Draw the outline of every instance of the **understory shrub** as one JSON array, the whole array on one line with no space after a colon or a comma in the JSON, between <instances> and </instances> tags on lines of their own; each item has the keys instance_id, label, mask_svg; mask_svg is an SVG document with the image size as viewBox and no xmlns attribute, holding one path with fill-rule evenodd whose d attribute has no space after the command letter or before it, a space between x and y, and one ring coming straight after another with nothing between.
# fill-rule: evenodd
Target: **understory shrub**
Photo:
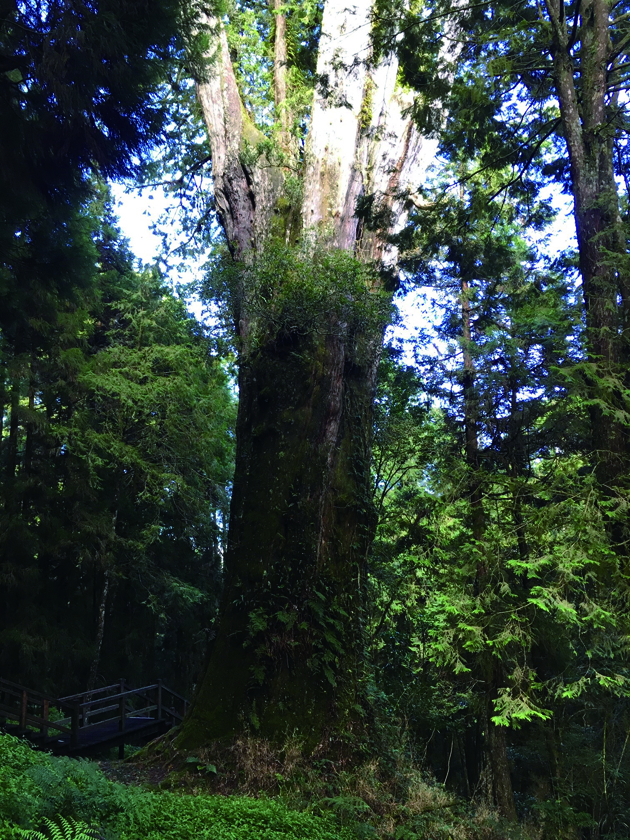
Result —
<instances>
[{"instance_id":1,"label":"understory shrub","mask_svg":"<svg viewBox=\"0 0 630 840\"><path fill-rule=\"evenodd\" d=\"M333 818L292 810L279 802L263 798L231 797L204 794L192 795L130 787L108 780L94 763L84 760L55 757L32 750L26 743L7 735L0 735L0 840L24 840L26 831L40 831L46 837L46 820L61 817L98 829L105 840L244 840L354 840L356 835L350 828L339 826Z\"/></svg>"}]
</instances>

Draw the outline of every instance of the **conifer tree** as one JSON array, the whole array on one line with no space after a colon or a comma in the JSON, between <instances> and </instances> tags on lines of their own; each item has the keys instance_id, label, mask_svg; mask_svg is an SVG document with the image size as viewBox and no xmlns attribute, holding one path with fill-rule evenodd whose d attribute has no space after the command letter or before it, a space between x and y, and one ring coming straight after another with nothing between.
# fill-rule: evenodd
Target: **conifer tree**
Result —
<instances>
[{"instance_id":1,"label":"conifer tree","mask_svg":"<svg viewBox=\"0 0 630 840\"><path fill-rule=\"evenodd\" d=\"M405 111L411 98L398 84L397 62L391 53L377 57L370 42L371 3L349 5L338 0L326 0L321 11L317 3L272 4L267 13L247 3L239 4L227 25L208 20L209 39L215 50L210 79L199 81L198 95L210 139L215 202L231 256L216 263L213 284L227 292L239 349L239 403L236 463L221 615L206 674L178 743L189 748L220 740L225 744L248 732L278 744L294 733L309 752L365 740L367 716L363 620L366 556L374 528L369 482L371 411L377 365L395 269L395 254L387 240L404 214L404 195L422 176L428 149ZM262 75L252 71L253 55L262 55ZM308 52L317 39L316 67ZM273 98L264 96L265 83L271 86Z\"/></svg>"},{"instance_id":2,"label":"conifer tree","mask_svg":"<svg viewBox=\"0 0 630 840\"><path fill-rule=\"evenodd\" d=\"M153 272L137 275L103 193L64 228L57 249L67 258L71 231L77 230L71 269L81 268L82 291L75 286L73 299L43 292L29 306L21 354L5 339L4 360L13 377L3 408L10 422L3 441L1 568L4 583L0 605L0 667L6 677L58 693L80 690L100 679L114 680L124 673L131 682L150 682L158 673L188 692L201 662L219 591L220 521L227 514L225 486L231 476L232 403L224 372L201 328ZM49 268L62 272L67 263L48 252ZM45 277L52 289L56 277Z\"/></svg>"},{"instance_id":3,"label":"conifer tree","mask_svg":"<svg viewBox=\"0 0 630 840\"><path fill-rule=\"evenodd\" d=\"M624 2L547 0L540 7L526 3L444 4L436 0L422 12L383 1L379 9L380 32L385 44L398 35L397 47L408 82L424 85L425 95L416 108L419 124L441 134L444 151L449 155L479 156L480 172L494 172L511 167L505 186L518 184L526 171L538 170L534 180L556 178L567 187L573 198L585 321L588 358L580 369L582 391L590 406L592 458L600 483L612 500L625 495L628 451L627 400L627 232L621 216L617 181L627 145L628 9ZM624 516L620 509L618 517L611 517L611 538L623 556L626 543ZM452 55L438 48L443 37L458 44Z\"/></svg>"}]
</instances>

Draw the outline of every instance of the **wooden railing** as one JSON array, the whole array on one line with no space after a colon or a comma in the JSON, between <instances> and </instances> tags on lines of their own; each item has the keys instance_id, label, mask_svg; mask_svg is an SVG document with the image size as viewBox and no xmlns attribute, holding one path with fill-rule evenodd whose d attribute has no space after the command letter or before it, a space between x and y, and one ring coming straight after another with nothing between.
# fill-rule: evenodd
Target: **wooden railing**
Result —
<instances>
[{"instance_id":1,"label":"wooden railing","mask_svg":"<svg viewBox=\"0 0 630 840\"><path fill-rule=\"evenodd\" d=\"M67 745L70 751L77 751L81 745L92 746L118 735L118 739L128 731L160 722L167 726L183 721L189 702L176 692L163 685L162 681L136 689L129 689L124 679L113 685L59 698L54 698L0 678L0 720L17 722L17 730L38 745L57 743Z\"/></svg>"},{"instance_id":2,"label":"wooden railing","mask_svg":"<svg viewBox=\"0 0 630 840\"><path fill-rule=\"evenodd\" d=\"M121 721L121 729L125 729L125 721L131 717L153 717L160 720L171 718L173 723L183 721L189 703L185 698L163 685L162 681L136 689L129 689L124 679L113 685L60 698L60 702L71 704L78 709L78 722L81 729L99 726L113 720Z\"/></svg>"},{"instance_id":3,"label":"wooden railing","mask_svg":"<svg viewBox=\"0 0 630 840\"><path fill-rule=\"evenodd\" d=\"M25 734L37 734L46 743L69 735L72 746L76 746L77 740L78 722L75 707L55 698L0 678L0 719L16 721L19 730ZM56 709L57 713L51 721L51 712Z\"/></svg>"}]
</instances>

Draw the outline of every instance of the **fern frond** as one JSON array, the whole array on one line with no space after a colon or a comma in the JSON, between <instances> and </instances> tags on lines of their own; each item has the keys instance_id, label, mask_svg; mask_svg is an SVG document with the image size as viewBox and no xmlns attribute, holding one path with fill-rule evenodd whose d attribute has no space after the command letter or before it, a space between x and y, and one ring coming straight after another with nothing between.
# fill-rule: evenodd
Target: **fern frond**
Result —
<instances>
[{"instance_id":1,"label":"fern frond","mask_svg":"<svg viewBox=\"0 0 630 840\"><path fill-rule=\"evenodd\" d=\"M45 833L33 830L20 830L25 840L102 840L102 835L95 829L90 827L87 823L71 818L66 818L59 814L55 819L44 818L42 821Z\"/></svg>"}]
</instances>

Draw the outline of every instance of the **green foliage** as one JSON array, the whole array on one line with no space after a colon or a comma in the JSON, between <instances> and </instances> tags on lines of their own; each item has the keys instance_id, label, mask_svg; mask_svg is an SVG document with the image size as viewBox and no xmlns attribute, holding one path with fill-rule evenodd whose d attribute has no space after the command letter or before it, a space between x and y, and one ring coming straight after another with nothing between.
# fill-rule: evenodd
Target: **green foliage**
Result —
<instances>
[{"instance_id":1,"label":"green foliage","mask_svg":"<svg viewBox=\"0 0 630 840\"><path fill-rule=\"evenodd\" d=\"M85 840L98 837L107 840L195 840L202 838L222 840L302 840L305 836L317 840L351 840L355 836L351 829L339 827L333 819L293 810L278 802L262 798L212 796L200 794L193 796L167 792L153 792L108 781L96 766L90 762L56 758L33 752L26 744L8 736L0 736L0 823L4 837L55 840ZM88 826L99 826L98 832Z\"/></svg>"},{"instance_id":2,"label":"green foliage","mask_svg":"<svg viewBox=\"0 0 630 840\"><path fill-rule=\"evenodd\" d=\"M247 0L230 3L227 32L240 91L245 107L254 118L259 129L273 135L275 127L274 123L279 115L275 113L273 94L273 39L275 28L275 16L271 8ZM286 18L287 63L285 68L287 77L287 100L283 106L291 116L291 132L298 137L303 131L310 107L315 78L318 30L321 21L322 5L318 0L290 0L282 5L281 9Z\"/></svg>"},{"instance_id":3,"label":"green foliage","mask_svg":"<svg viewBox=\"0 0 630 840\"><path fill-rule=\"evenodd\" d=\"M227 519L227 491L232 469L234 404L224 364L216 357L203 331L154 270L136 275L111 213L106 192L95 185L93 197L59 233L61 250L72 235L73 257L68 267L63 260L50 264L51 277L70 287L66 296L52 286L15 302L14 326L0 335L0 394L6 419L0 456L3 531L0 552L3 579L0 662L5 676L64 693L85 688L89 671L109 673L108 682L124 673L136 684L154 680L156 667L173 686L188 691L202 657L219 590L219 546ZM148 670L134 651L146 650L147 639L152 639L157 658ZM103 597L105 630L100 651L96 642L96 625ZM137 617L132 627L123 619L131 608ZM60 605L77 599L71 612ZM33 267L25 260L22 268L28 275Z\"/></svg>"},{"instance_id":4,"label":"green foliage","mask_svg":"<svg viewBox=\"0 0 630 840\"><path fill-rule=\"evenodd\" d=\"M60 815L57 820L43 819L43 825L44 831L23 831L24 840L99 840L102 836L97 830L89 827L86 823L75 820L71 818L66 819Z\"/></svg>"},{"instance_id":5,"label":"green foliage","mask_svg":"<svg viewBox=\"0 0 630 840\"><path fill-rule=\"evenodd\" d=\"M5 337L17 338L25 316L47 296L70 299L94 277L85 211L93 176L114 177L131 174L158 138L168 117L156 91L185 43L193 43L192 24L197 5L168 0L153 3L122 0L101 0L91 3L55 2L47 5L31 1L3 6L0 34L0 151L4 164L0 178L0 252L1 327Z\"/></svg>"},{"instance_id":6,"label":"green foliage","mask_svg":"<svg viewBox=\"0 0 630 840\"><path fill-rule=\"evenodd\" d=\"M435 324L423 328L420 340L437 344L430 353L416 346L417 370L406 369L386 356L377 403L375 483L382 514L371 558L373 656L381 674L385 708L405 717L416 751L427 757L436 774L466 793L477 784L492 785L495 771L488 742L493 727L502 729L514 771L511 780L522 816L530 811L549 837L574 836L581 826L603 825L602 836L625 836L621 791L629 783L624 725L628 712L628 588L624 565L611 545L611 524L626 517L626 490L603 488L589 463L588 413L594 407L613 417L611 394L621 383L605 382L584 360L584 334L570 258L551 262L542 256L525 230L549 219L549 208L534 203L535 189L495 200L506 173L475 174L476 166L459 147L450 178L461 178L458 192L439 182L399 239L408 271L433 294ZM580 735L586 745L579 755L566 744L577 744ZM434 403L430 411L422 407L427 391ZM608 792L615 777L616 798Z\"/></svg>"},{"instance_id":7,"label":"green foliage","mask_svg":"<svg viewBox=\"0 0 630 840\"><path fill-rule=\"evenodd\" d=\"M228 255L219 254L211 264L204 295L222 304L225 323L233 323L241 318L249 319L247 338L252 347L263 346L269 342L284 341L303 336L315 337L332 334L369 335L376 328L384 326L391 317L389 294L384 291L375 270L356 259L350 253L326 247L324 243L308 242L294 247L272 242L251 266L237 265Z\"/></svg>"},{"instance_id":8,"label":"green foliage","mask_svg":"<svg viewBox=\"0 0 630 840\"><path fill-rule=\"evenodd\" d=\"M552 68L548 23L527 3L493 2L491 14L482 6L455 7L440 0L433 0L425 6L393 4L388 0L379 0L380 13L376 36L377 45L384 50L396 39L396 48L401 60L401 74L407 84L422 92L415 105L417 120L422 129L438 136L449 159L476 160L480 172L503 172L502 185L519 192L531 189L529 167L541 165L546 155L547 174L568 175L563 146L552 141L560 125L557 101L553 99ZM441 34L447 25L467 34L454 50L441 48ZM572 19L573 12L567 8L567 20Z\"/></svg>"},{"instance_id":9,"label":"green foliage","mask_svg":"<svg viewBox=\"0 0 630 840\"><path fill-rule=\"evenodd\" d=\"M154 91L163 77L165 65L177 48L178 30L186 15L182 5L168 0L151 5L151 15L147 4L120 0L102 0L90 5L55 3L54 14L29 1L6 12L1 38L3 69L1 91L4 118L2 144L4 154L11 150L12 162L2 175L21 187L8 193L16 195L28 184L25 196L32 200L32 187L62 192L95 165L107 176L128 172L133 154L142 153L159 132L165 116L156 104ZM81 37L71 36L79 30Z\"/></svg>"},{"instance_id":10,"label":"green foliage","mask_svg":"<svg viewBox=\"0 0 630 840\"><path fill-rule=\"evenodd\" d=\"M547 14L528 2L480 4L378 0L373 21L375 54L398 50L401 83L422 91L413 110L421 130L439 135L447 171L414 205L409 227L398 235L407 281L431 289L442 320L423 327L422 341L439 343L437 355L416 347L416 368L402 365L389 350L382 364L375 414L374 502L381 518L369 560L367 627L378 684L369 686L373 703L390 722L398 715L407 722L405 749L424 758L441 780L466 794L493 788L492 732L504 736L519 810L549 838L627 836L630 794L630 675L626 476L611 484L593 470L587 430L596 417L620 430L619 465L627 462L628 416L627 359L606 371L586 352L573 257L546 259L534 243L554 214L538 192L552 178L570 185L552 69L558 61ZM1 174L0 359L2 418L0 525L0 664L9 676L77 688L95 663L105 673L155 668L191 685L216 611L232 457L233 408L226 365L155 271L135 272L100 188L87 180L89 172L126 175L162 129L168 143L145 167L145 182L167 173L168 189L184 191L188 248L213 240L214 199L204 188L210 156L188 68L199 78L213 70L200 60L204 29L184 62L174 24L189 38L197 4L100 2L90 3L17 4L6 13L0 37ZM330 337L344 339L350 364L374 357L361 343L390 320L389 298L376 271L320 242L292 243L295 208L301 203L300 149L314 85L321 1L286 2L288 101L293 150L279 147L281 116L272 98L274 13L271 4L239 0L223 7L231 54L248 117L262 133L242 150L243 162L295 169L275 210L268 248L247 266L215 254L205 290L230 326L239 321L243 354L306 356ZM377 823L395 838L508 837L518 830L464 812L453 795L408 774L403 807L375 769L302 774L302 789L342 822L290 810L277 802L136 790L112 784L92 764L37 755L10 738L0 740L0 829L4 836L76 840L98 830L109 840L370 837ZM250 683L265 686L266 669L301 650L330 696L350 644L348 614L334 587L318 583L300 600L286 565L263 569L269 590L241 593ZM588 139L617 149L617 172L626 177L628 3L610 8L607 118ZM559 3L574 31L562 55L572 62L582 121L589 87L589 4ZM601 267L614 267L613 307L625 299L626 247L602 237ZM197 782L221 779L222 765L210 755L185 762ZM369 228L382 223L372 196L361 198L356 210ZM292 775L270 762L272 783L290 791ZM368 85L358 119L365 129L374 106ZM104 641L95 641L100 601L106 622ZM341 484L333 504L340 510L348 502ZM368 707L355 706L356 719L370 720ZM605 210L614 190L589 209ZM458 47L446 49L455 30Z\"/></svg>"}]
</instances>

